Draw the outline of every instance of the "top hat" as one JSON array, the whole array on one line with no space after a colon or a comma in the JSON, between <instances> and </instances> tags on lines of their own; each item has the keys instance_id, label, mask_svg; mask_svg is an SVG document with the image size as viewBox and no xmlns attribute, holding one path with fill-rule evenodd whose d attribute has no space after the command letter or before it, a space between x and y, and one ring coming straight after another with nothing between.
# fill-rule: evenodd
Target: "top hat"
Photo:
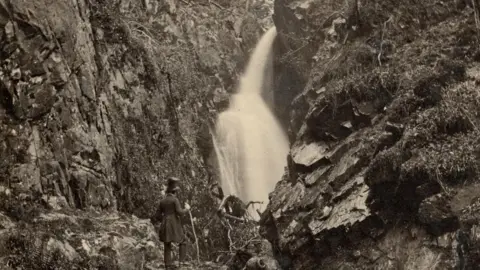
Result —
<instances>
[{"instance_id":1,"label":"top hat","mask_svg":"<svg viewBox=\"0 0 480 270\"><path fill-rule=\"evenodd\" d=\"M175 177L169 177L167 180L167 185L170 186L178 184L178 183L180 180L179 178Z\"/></svg>"},{"instance_id":2,"label":"top hat","mask_svg":"<svg viewBox=\"0 0 480 270\"><path fill-rule=\"evenodd\" d=\"M169 177L167 180L167 193L175 192L179 190L180 189L178 185L180 179L179 179L175 177Z\"/></svg>"}]
</instances>

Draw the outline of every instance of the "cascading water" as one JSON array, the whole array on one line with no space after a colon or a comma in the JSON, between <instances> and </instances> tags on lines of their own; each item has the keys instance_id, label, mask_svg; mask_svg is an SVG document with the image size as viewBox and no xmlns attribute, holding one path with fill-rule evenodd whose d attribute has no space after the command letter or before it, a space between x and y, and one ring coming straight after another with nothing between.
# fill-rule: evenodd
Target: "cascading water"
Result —
<instances>
[{"instance_id":1,"label":"cascading water","mask_svg":"<svg viewBox=\"0 0 480 270\"><path fill-rule=\"evenodd\" d=\"M241 79L238 91L231 98L229 108L218 116L214 140L214 146L219 166L222 189L226 195L236 195L245 202L254 201L262 201L263 205L255 205L262 212L268 203L268 195L273 189L284 173L289 146L287 138L274 116L263 99L261 94L264 90L264 79L268 69L272 68L268 63L271 59L270 53L277 30L273 27L265 33L257 45L250 59L245 72ZM250 212L254 218L259 218L254 209L250 208Z\"/></svg>"}]
</instances>

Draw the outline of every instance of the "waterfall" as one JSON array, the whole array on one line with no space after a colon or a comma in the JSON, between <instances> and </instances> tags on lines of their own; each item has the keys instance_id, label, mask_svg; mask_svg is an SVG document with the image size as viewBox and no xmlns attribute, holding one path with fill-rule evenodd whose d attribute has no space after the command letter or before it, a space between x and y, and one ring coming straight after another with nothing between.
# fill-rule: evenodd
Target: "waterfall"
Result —
<instances>
[{"instance_id":1,"label":"waterfall","mask_svg":"<svg viewBox=\"0 0 480 270\"><path fill-rule=\"evenodd\" d=\"M271 59L271 48L276 35L276 29L273 27L265 33L258 43L251 56L246 69L242 77L236 94L232 95L229 108L218 116L215 133L213 137L215 150L218 162L222 188L225 195L236 195L245 202L254 201L262 201L263 205L256 205L256 209L263 211L268 203L268 195L274 188L283 175L289 148L288 140L282 129L262 97L262 93L266 90L264 81L265 75L272 66L268 64ZM255 211L250 207L250 212L254 218L259 218Z\"/></svg>"}]
</instances>

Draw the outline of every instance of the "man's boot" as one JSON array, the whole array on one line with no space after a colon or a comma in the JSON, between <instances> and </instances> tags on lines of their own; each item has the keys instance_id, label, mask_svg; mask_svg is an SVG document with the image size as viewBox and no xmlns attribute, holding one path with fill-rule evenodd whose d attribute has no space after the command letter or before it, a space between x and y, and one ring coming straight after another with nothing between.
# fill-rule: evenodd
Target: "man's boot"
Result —
<instances>
[{"instance_id":1,"label":"man's boot","mask_svg":"<svg viewBox=\"0 0 480 270\"><path fill-rule=\"evenodd\" d=\"M173 263L172 252L172 243L165 243L164 246L164 261L166 270L176 269L176 267Z\"/></svg>"},{"instance_id":2,"label":"man's boot","mask_svg":"<svg viewBox=\"0 0 480 270\"><path fill-rule=\"evenodd\" d=\"M186 262L186 244L187 243L183 242L179 244L179 263L180 267L184 266L182 267L190 266L190 264Z\"/></svg>"}]
</instances>

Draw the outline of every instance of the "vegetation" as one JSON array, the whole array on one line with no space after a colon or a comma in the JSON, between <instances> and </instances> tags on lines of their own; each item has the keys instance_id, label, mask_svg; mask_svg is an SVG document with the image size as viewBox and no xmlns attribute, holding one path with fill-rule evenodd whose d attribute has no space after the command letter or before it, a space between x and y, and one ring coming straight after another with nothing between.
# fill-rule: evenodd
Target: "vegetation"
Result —
<instances>
[{"instance_id":1,"label":"vegetation","mask_svg":"<svg viewBox=\"0 0 480 270\"><path fill-rule=\"evenodd\" d=\"M216 29L208 28L220 23L228 24L231 16L228 10L217 12L230 7L235 13L240 13L233 4L219 1L210 6L205 3L179 2L174 11L169 5L157 7L162 11L154 15L150 13L139 3L130 5L127 10L121 11L120 2L109 0L93 3L91 19L94 28L102 30L104 38L98 41L97 50L103 51L102 46L114 48L116 52L109 60L112 66L119 68L126 65L131 65L143 70L140 78L152 97L160 96L161 107L142 107L146 120L139 123L136 118L124 119L120 114L114 121L126 136L121 144L126 146L118 151L115 161L117 177L121 182L116 190L119 210L134 214L142 218L151 218L162 195L164 178L174 175L182 179L181 201L187 201L193 206L192 213L196 220L195 225L196 232L200 239L202 258L215 259L226 252L233 254L236 249L246 243L254 232L254 226L247 224L233 226L218 218L215 199L210 196L209 186L215 179L207 159L212 148L210 135L208 129L215 116L215 109L211 105L213 92L219 88L231 92L235 84L234 77L242 63L233 63L238 56L232 48L228 48L233 41L233 34L228 27L220 26ZM194 242L190 221L186 217L187 231L190 242ZM202 42L217 46L216 51L204 51ZM202 14L215 12L215 18L209 18ZM150 165L142 162L147 155ZM132 93L125 93L132 100ZM217 45L219 38L223 45ZM190 252L189 256L194 256L195 252ZM222 23L222 17L228 20ZM143 123L154 123L147 126Z\"/></svg>"}]
</instances>

